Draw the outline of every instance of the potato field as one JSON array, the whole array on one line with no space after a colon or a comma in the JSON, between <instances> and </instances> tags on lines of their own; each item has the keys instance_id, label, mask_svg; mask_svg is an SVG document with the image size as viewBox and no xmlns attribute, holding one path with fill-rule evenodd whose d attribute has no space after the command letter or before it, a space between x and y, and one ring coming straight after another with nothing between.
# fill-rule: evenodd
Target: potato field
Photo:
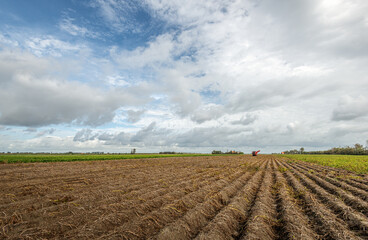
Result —
<instances>
[{"instance_id":1,"label":"potato field","mask_svg":"<svg viewBox=\"0 0 368 240\"><path fill-rule=\"evenodd\" d=\"M38 163L0 164L0 239L207 239L368 239L368 176L300 161L296 161L272 155L262 155L255 157L248 155L232 155L226 156L179 157L153 159L131 159L99 161Z\"/></svg>"}]
</instances>

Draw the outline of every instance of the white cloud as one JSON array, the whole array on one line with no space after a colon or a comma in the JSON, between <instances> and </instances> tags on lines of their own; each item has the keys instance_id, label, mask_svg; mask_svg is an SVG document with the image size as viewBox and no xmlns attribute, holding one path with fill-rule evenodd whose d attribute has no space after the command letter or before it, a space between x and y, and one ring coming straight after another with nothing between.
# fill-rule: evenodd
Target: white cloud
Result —
<instances>
[{"instance_id":1,"label":"white cloud","mask_svg":"<svg viewBox=\"0 0 368 240\"><path fill-rule=\"evenodd\" d=\"M262 1L254 4L242 1L227 2L223 1L198 2L190 1L184 6L179 1L146 1L156 14L172 24L177 24L181 26L174 38L163 35L158 37L146 47L141 47L129 52L125 52L124 67L141 68L148 65L154 66L157 71L159 82L164 88L170 102L171 109L183 118L189 118L199 124L216 119L221 120L226 116L244 115L251 111L268 111L275 110L274 121L284 128L284 134L300 135L298 141L302 143L303 134L306 139L318 139L299 129L328 127L334 100L347 90L358 94L366 86L363 66L367 62L365 34L368 27L364 23L363 12L367 5L361 2L347 6L341 2L335 3L319 2L301 3ZM355 52L366 58L351 60L353 52L345 52L347 44L354 39L355 33L361 33L363 39L353 46ZM294 116L293 112L305 110L315 114L308 114L309 122L302 125L300 120L291 121ZM220 93L208 102L208 97L199 93L209 87ZM280 118L279 106L292 109L286 117ZM256 120L244 118L232 122L248 124ZM332 19L326 16L335 12L340 12L338 18ZM153 49L163 53L152 58ZM333 112L334 120L342 109ZM269 137L272 131L260 131ZM354 23L354 28L349 27Z\"/></svg>"},{"instance_id":2,"label":"white cloud","mask_svg":"<svg viewBox=\"0 0 368 240\"><path fill-rule=\"evenodd\" d=\"M1 44L0 46L4 45L7 46L15 47L19 46L19 45L18 41L10 39L7 37L6 37L0 33L0 44Z\"/></svg>"},{"instance_id":3,"label":"white cloud","mask_svg":"<svg viewBox=\"0 0 368 240\"><path fill-rule=\"evenodd\" d=\"M139 47L132 51L123 50L121 51L117 51L117 48L112 48L110 52L113 59L118 62L119 66L123 69L137 69L142 68L148 66L156 66L161 64L170 62L172 55L171 53L173 49L173 36L170 34L162 34L152 41L148 43L146 47Z\"/></svg>"},{"instance_id":4,"label":"white cloud","mask_svg":"<svg viewBox=\"0 0 368 240\"><path fill-rule=\"evenodd\" d=\"M107 20L113 23L115 23L120 22L121 18L119 16L116 11L119 6L118 1L112 0L105 1L103 0L99 0L94 3L93 2L92 6L100 7L101 13Z\"/></svg>"},{"instance_id":5,"label":"white cloud","mask_svg":"<svg viewBox=\"0 0 368 240\"><path fill-rule=\"evenodd\" d=\"M153 28L144 28L143 24L152 25L158 21L165 22L166 26L151 36L148 41L136 43L138 47L131 49L118 43L105 49L110 55L99 59L87 54L95 63L88 69L98 77L81 79L84 83L67 80L68 71L61 77L50 73L49 69L63 69L56 57L80 56L81 51L94 51L82 45L75 45L52 36L26 38L26 48L39 58L23 53L2 53L0 73L3 80L0 101L0 124L33 126L37 123L75 123L95 125L112 121L119 129L102 130L97 128L81 131L75 141L80 147L97 146L103 148L115 146L130 147L133 142L138 147L160 147L209 149L213 146L260 146L270 149L286 150L286 146L307 146L311 147L345 145L364 140L366 129L357 125L365 125L367 114L367 102L368 76L366 68L368 64L368 29L367 18L368 4L365 0L347 1L298 1L284 0L244 1L238 0L186 1L148 0L144 2L109 0L96 0L91 3L112 31L120 34L146 36ZM60 22L59 27L73 36L94 36L87 26L81 25L69 17ZM87 69L83 62L78 59L69 65L77 66L72 74L80 76L77 69ZM150 22L145 23L136 17L139 10L143 14L150 14ZM0 41L9 46L14 43L3 36ZM11 102L19 111L5 107ZM34 117L30 112L38 112ZM69 137L68 144L73 144Z\"/></svg>"},{"instance_id":6,"label":"white cloud","mask_svg":"<svg viewBox=\"0 0 368 240\"><path fill-rule=\"evenodd\" d=\"M95 32L90 30L85 27L79 26L73 23L74 19L69 17L65 17L67 18L62 19L59 24L59 28L64 31L74 36L78 36L95 38L99 37L99 33Z\"/></svg>"},{"instance_id":7,"label":"white cloud","mask_svg":"<svg viewBox=\"0 0 368 240\"><path fill-rule=\"evenodd\" d=\"M119 75L110 75L112 76L107 76L106 79L107 84L114 87L126 87L132 85L129 82L124 79L125 78Z\"/></svg>"},{"instance_id":8,"label":"white cloud","mask_svg":"<svg viewBox=\"0 0 368 240\"><path fill-rule=\"evenodd\" d=\"M121 33L131 32L134 33L139 33L143 30L142 24L145 24L140 22L136 20L137 15L141 14L146 10L141 7L143 7L142 3L134 1L116 0L95 0L90 3L90 6L97 9L99 13L102 17L106 23L105 25L109 28L116 32Z\"/></svg>"},{"instance_id":9,"label":"white cloud","mask_svg":"<svg viewBox=\"0 0 368 240\"><path fill-rule=\"evenodd\" d=\"M27 40L25 42L26 47L34 54L39 57L44 56L48 56L48 55L56 57L61 57L67 54L79 52L84 48L86 47L78 45L77 45L62 41L51 36L47 36L43 37L34 37Z\"/></svg>"}]
</instances>

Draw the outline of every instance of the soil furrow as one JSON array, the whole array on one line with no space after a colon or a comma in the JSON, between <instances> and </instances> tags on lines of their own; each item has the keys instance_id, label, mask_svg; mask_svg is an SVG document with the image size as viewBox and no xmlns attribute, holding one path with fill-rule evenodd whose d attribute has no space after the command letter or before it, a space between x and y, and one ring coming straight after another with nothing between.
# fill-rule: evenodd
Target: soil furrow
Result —
<instances>
[{"instance_id":1,"label":"soil furrow","mask_svg":"<svg viewBox=\"0 0 368 240\"><path fill-rule=\"evenodd\" d=\"M209 224L204 227L195 238L196 240L225 239L233 239L237 237L242 226L247 219L248 215L247 215L254 204L254 201L265 174L265 170L257 171L257 172L254 176L252 181L247 184L239 195L228 206L223 209L213 218Z\"/></svg>"},{"instance_id":2,"label":"soil furrow","mask_svg":"<svg viewBox=\"0 0 368 240\"><path fill-rule=\"evenodd\" d=\"M128 206L123 209L119 206L117 210L113 212L110 216L106 216L100 221L96 221L96 224L94 224L94 229L100 229L105 231L112 229L111 225L118 226L127 222L139 221L139 219L144 217L149 214L155 211L165 205L168 205L174 202L178 199L185 199L186 195L193 194L198 191L199 191L204 187L212 185L217 183L217 181L226 181L230 182L234 179L236 179L243 175L243 172L238 172L226 177L217 180L213 179L207 179L201 183L197 183L193 189L187 188L177 188L173 190L166 195L162 195L152 199L146 202L140 203L131 204L131 206L135 206L133 209ZM113 224L110 223L113 222Z\"/></svg>"},{"instance_id":3,"label":"soil furrow","mask_svg":"<svg viewBox=\"0 0 368 240\"><path fill-rule=\"evenodd\" d=\"M76 173L67 177L58 178L54 176L48 181L44 181L40 183L34 181L30 182L26 180L17 181L17 185L13 184L9 185L8 189L13 189L15 188L19 190L16 194L22 196L22 189L27 190L24 194L30 193L34 193L29 190L38 190L36 189L28 189L36 186L39 188L43 186L47 187L48 189L53 188L54 185L60 186L62 182L66 187L80 186L81 185L86 189L90 186L94 190L101 188L106 188L105 182L110 182L109 188L119 187L126 188L126 191L132 191L147 186L152 186L158 182L152 180L159 179L165 179L166 181L170 181L191 176L193 174L189 172L180 172L176 174L171 174L174 172L167 169L169 171L164 171L160 170L146 172L141 168L139 168L139 175L135 174L124 174L124 170L119 169L117 173L112 174L110 168L108 174L104 174L101 176L90 176L80 175ZM5 185L0 186L6 191Z\"/></svg>"},{"instance_id":4,"label":"soil furrow","mask_svg":"<svg viewBox=\"0 0 368 240\"><path fill-rule=\"evenodd\" d=\"M359 183L364 184L362 185L368 186L368 180L355 179L351 179L351 180L356 182Z\"/></svg>"},{"instance_id":5,"label":"soil furrow","mask_svg":"<svg viewBox=\"0 0 368 240\"><path fill-rule=\"evenodd\" d=\"M309 179L304 177L306 175L300 175L300 172L294 172L301 180L302 184L308 188L312 192L329 208L341 219L344 220L352 231L356 232L356 234L362 237L368 237L368 219L362 214L353 210L350 207L346 206L344 202L338 199L333 195L330 194L321 187L313 182L313 181Z\"/></svg>"},{"instance_id":6,"label":"soil furrow","mask_svg":"<svg viewBox=\"0 0 368 240\"><path fill-rule=\"evenodd\" d=\"M352 180L356 181L365 185L368 185L368 180L367 175L362 174L358 174L347 170L335 168L333 167L325 166L317 164L305 162L297 161L299 164L310 165L319 170L319 171L323 171L330 174L338 175L349 176Z\"/></svg>"},{"instance_id":7,"label":"soil furrow","mask_svg":"<svg viewBox=\"0 0 368 240\"><path fill-rule=\"evenodd\" d=\"M344 184L340 182L344 182L348 185L345 185L347 189L351 186L357 188L357 189L359 193L361 189L362 190L366 192L360 192L366 195L367 193L368 195L368 186L363 184L359 182L354 181L348 178L352 176L348 175L341 175L333 176L331 175L331 171L323 170L322 170L317 167L313 165L304 163L299 163L299 162L295 164L297 165L308 171L310 169L314 170L318 172L318 176L322 177L326 177L325 181L326 180L335 185L340 187L339 184ZM355 191L353 187L351 191Z\"/></svg>"},{"instance_id":8,"label":"soil furrow","mask_svg":"<svg viewBox=\"0 0 368 240\"><path fill-rule=\"evenodd\" d=\"M359 182L357 182L352 179L339 178L337 179L345 182L348 184L360 189L365 191L368 192L368 185L365 185Z\"/></svg>"},{"instance_id":9,"label":"soil furrow","mask_svg":"<svg viewBox=\"0 0 368 240\"><path fill-rule=\"evenodd\" d=\"M298 205L298 200L293 197L293 191L282 174L282 173L288 170L280 167L274 171L274 176L276 180L276 186L278 194L278 201L279 223L283 229L279 235L280 237L277 239L288 239L309 240L313 240L323 238L319 235L313 230L309 220L302 210ZM278 160L276 165L279 166Z\"/></svg>"},{"instance_id":10,"label":"soil furrow","mask_svg":"<svg viewBox=\"0 0 368 240\"><path fill-rule=\"evenodd\" d=\"M23 187L18 187L18 191L13 194L17 196L16 202L12 202L6 203L0 205L0 211L9 207L13 204L19 207L19 204L29 205L35 203L31 201L36 199L29 198L29 195L33 195L36 194L44 199L48 199L51 192L54 196L56 192L61 195L64 194L71 194L76 195L82 192L89 191L90 194L99 193L100 190L103 189L104 195L110 191L118 190L127 194L136 191L142 191L142 189L148 188L153 189L157 186L161 186L163 182L154 181L150 181L136 185L135 184L128 186L126 183L122 184L118 184L126 181L127 180L109 178L102 181L110 182L114 182L114 184L107 187L101 184L97 186L93 183L93 187L85 184L74 184L62 185L61 188L59 182L59 188L53 189L45 183L36 187L31 187L28 183L24 183ZM185 181L197 176L200 177L204 174L199 173L198 175L192 177L190 173L182 178L175 179L174 175L169 179L165 179L165 182L169 182L173 180L177 182ZM96 195L94 199L98 198ZM36 203L40 203L37 200Z\"/></svg>"},{"instance_id":11,"label":"soil furrow","mask_svg":"<svg viewBox=\"0 0 368 240\"><path fill-rule=\"evenodd\" d=\"M306 171L295 166L289 164L289 166L296 170L300 171L302 173L310 179L314 181L316 184L320 186L330 194L338 196L345 204L358 211L362 213L366 216L368 216L368 203L343 190L312 174L311 174ZM302 180L306 180L305 178Z\"/></svg>"},{"instance_id":12,"label":"soil furrow","mask_svg":"<svg viewBox=\"0 0 368 240\"><path fill-rule=\"evenodd\" d=\"M304 170L314 174L314 175L319 177L332 184L349 192L365 201L367 201L368 199L368 192L366 192L360 189L354 188L356 187L351 186L346 183L336 179L329 177L324 174L321 174L312 170L307 168L307 167L297 164L294 165Z\"/></svg>"},{"instance_id":13,"label":"soil furrow","mask_svg":"<svg viewBox=\"0 0 368 240\"><path fill-rule=\"evenodd\" d=\"M59 223L67 222L70 227L56 226L58 225L48 224L46 228L38 229L36 224L34 229L34 231L38 231L40 235L43 232L40 230L45 230L45 236L52 236L52 234L62 233L63 232L68 231L74 228L75 229L84 224L83 222L89 223L88 222L91 218L91 213L96 213L96 209L92 208L89 210L79 206L74 206L70 204L61 202L57 206L55 212L50 212L50 216L46 216L45 220L48 219L51 224L54 220L62 218L66 220ZM98 219L104 219L106 216L106 209L111 208L102 203L102 204L96 206L101 213ZM10 221L14 222L13 218L15 217L21 219L22 223L21 225L28 226L30 225L29 222L24 221L27 220L18 213L14 214L9 214ZM210 178L211 182L204 182L202 186L213 184L215 179L211 179ZM224 172L234 172L229 168L225 168ZM32 222L34 217L35 225L38 219L36 213L32 220ZM75 222L75 216L80 216L78 222ZM173 198L169 198L166 200L172 201L175 199ZM50 228L55 230L48 230L50 225L54 225ZM131 208L134 212L138 209L135 208ZM112 223L116 219L111 219ZM126 199L122 199L124 203ZM47 210L44 207L43 210ZM48 214L46 211L44 214ZM139 204L135 206L140 206ZM4 222L9 222L8 220Z\"/></svg>"},{"instance_id":14,"label":"soil furrow","mask_svg":"<svg viewBox=\"0 0 368 240\"><path fill-rule=\"evenodd\" d=\"M271 164L272 170L272 193L274 200L275 198L276 212L276 223L274 226L274 231L276 235L275 239L278 240L285 239L285 238L288 234L286 227L286 224L284 224L284 220L285 218L283 210L282 200L282 196L280 194L280 184L277 180L276 173L276 160L272 158L272 166Z\"/></svg>"},{"instance_id":15,"label":"soil furrow","mask_svg":"<svg viewBox=\"0 0 368 240\"><path fill-rule=\"evenodd\" d=\"M300 183L301 179L296 177L290 171L286 171L283 173L287 180L289 185L293 188L293 194L295 199L297 199L300 205L304 210L310 220L313 224L313 226L318 234L322 236L323 239L361 239L351 232L345 222L340 219L334 214L310 192ZM289 169L284 163L282 163L283 167Z\"/></svg>"},{"instance_id":16,"label":"soil furrow","mask_svg":"<svg viewBox=\"0 0 368 240\"><path fill-rule=\"evenodd\" d=\"M89 191L89 195L84 195L76 200L73 196L78 196L79 193L87 191L87 189L82 188L77 191L68 191L61 193L49 192L53 194L45 195L42 199L31 199L27 201L19 201L18 199L14 203L4 206L9 207L15 206L19 209L23 209L23 213L30 215L37 215L37 211L46 212L53 212L58 211L59 207L58 205L63 202L70 203L83 208L87 211L90 209L96 209L96 207L112 204L117 201L121 202L123 199L125 204L136 204L142 201L147 201L151 196L151 198L155 197L154 191L162 190L158 193L162 195L171 191L177 186L181 185L185 188L192 180L189 174L189 178L180 179L174 182L174 186L162 186L162 182L152 185L158 187L148 190L145 187L133 194L127 190L120 190L118 191L107 188L100 192L98 188L93 191ZM198 174L200 175L195 175L193 181L197 180L197 184L208 180L204 174ZM120 209L125 206L119 204ZM93 201L84 200L86 199L91 199L92 197ZM215 180L214 176L213 180Z\"/></svg>"},{"instance_id":17,"label":"soil furrow","mask_svg":"<svg viewBox=\"0 0 368 240\"><path fill-rule=\"evenodd\" d=\"M94 215L89 214L89 218L93 217L94 221L89 227L89 229L84 233L92 234L97 237L101 232L105 232L129 221L140 218L145 215L159 208L163 205L175 201L175 199L179 199L191 194L195 194L195 192L199 191L201 187L206 187L210 189L218 184L219 181L230 181L237 178L243 172L237 172L230 175L224 179L215 180L215 178L210 182L205 180L201 183L197 183L195 187L192 190L188 189L176 189L165 196L160 196L147 202L135 203L123 198L117 200L113 207L108 206L104 203L102 208L97 205L96 208L90 207L79 212L79 214L84 214L90 211L93 211ZM74 229L69 230L64 235L68 237L77 236ZM67 212L64 214L68 214L69 218L73 218L73 213L72 215L69 210L69 215ZM67 215L66 222L69 222ZM106 210L110 208L110 212ZM84 222L88 222L87 218Z\"/></svg>"},{"instance_id":18,"label":"soil furrow","mask_svg":"<svg viewBox=\"0 0 368 240\"><path fill-rule=\"evenodd\" d=\"M253 181L256 172L249 172L249 176L245 183L237 188L236 191L232 191L231 194L225 192L223 193L219 193L209 199L205 202L196 206L195 208L187 212L185 216L173 223L167 226L161 230L158 236L154 237L154 239L191 239L195 237L199 232L201 228L205 227L214 216L223 209L234 201L243 191L249 183L251 181ZM224 196L227 196L229 199L225 201L224 200Z\"/></svg>"},{"instance_id":19,"label":"soil furrow","mask_svg":"<svg viewBox=\"0 0 368 240\"><path fill-rule=\"evenodd\" d=\"M250 214L239 235L236 239L261 239L268 240L275 239L277 235L276 234L275 230L277 223L276 203L272 193L273 176L272 175L272 169L270 167L266 169L263 181L258 192L256 196L255 202L253 206L250 210Z\"/></svg>"},{"instance_id":20,"label":"soil furrow","mask_svg":"<svg viewBox=\"0 0 368 240\"><path fill-rule=\"evenodd\" d=\"M308 239L368 239L368 175L357 174L344 170L281 158L275 155L262 155L255 157L248 155L237 155L155 159L144 159L109 161L19 164L0 164L0 239L175 239L179 240L200 239L222 240L227 239L270 239L277 240Z\"/></svg>"},{"instance_id":21,"label":"soil furrow","mask_svg":"<svg viewBox=\"0 0 368 240\"><path fill-rule=\"evenodd\" d=\"M193 208L198 204L202 203L205 199L216 194L225 188L232 187L232 182L239 182L240 184L246 180L248 176L244 174L240 177L236 177L228 182L224 181L215 185L214 187L209 189L205 187L180 199L175 200L170 204L166 205L159 209L151 212L148 214L133 221L126 222L117 228L119 234L113 236L118 238L129 239L139 239L146 238L153 235L158 233L164 226L174 221L178 218L182 216L189 210Z\"/></svg>"}]
</instances>

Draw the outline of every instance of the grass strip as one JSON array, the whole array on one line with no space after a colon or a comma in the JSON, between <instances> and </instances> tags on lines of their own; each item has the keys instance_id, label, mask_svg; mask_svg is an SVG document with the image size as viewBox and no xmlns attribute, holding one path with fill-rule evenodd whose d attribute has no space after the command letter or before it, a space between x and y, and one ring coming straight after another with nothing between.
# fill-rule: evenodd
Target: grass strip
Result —
<instances>
[{"instance_id":1,"label":"grass strip","mask_svg":"<svg viewBox=\"0 0 368 240\"><path fill-rule=\"evenodd\" d=\"M298 154L296 155L279 155L287 158L291 160L297 160L314 163L319 164L324 166L328 166L343 169L354 172L360 174L368 174L368 155L308 155Z\"/></svg>"}]
</instances>

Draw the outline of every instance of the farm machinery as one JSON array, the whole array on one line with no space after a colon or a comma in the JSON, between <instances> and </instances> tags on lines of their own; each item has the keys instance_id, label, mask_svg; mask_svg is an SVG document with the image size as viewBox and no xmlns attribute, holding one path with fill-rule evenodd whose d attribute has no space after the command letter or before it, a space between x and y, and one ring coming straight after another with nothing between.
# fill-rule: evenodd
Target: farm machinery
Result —
<instances>
[{"instance_id":1,"label":"farm machinery","mask_svg":"<svg viewBox=\"0 0 368 240\"><path fill-rule=\"evenodd\" d=\"M261 151L259 150L257 151L252 151L252 156L257 156L257 154Z\"/></svg>"}]
</instances>

